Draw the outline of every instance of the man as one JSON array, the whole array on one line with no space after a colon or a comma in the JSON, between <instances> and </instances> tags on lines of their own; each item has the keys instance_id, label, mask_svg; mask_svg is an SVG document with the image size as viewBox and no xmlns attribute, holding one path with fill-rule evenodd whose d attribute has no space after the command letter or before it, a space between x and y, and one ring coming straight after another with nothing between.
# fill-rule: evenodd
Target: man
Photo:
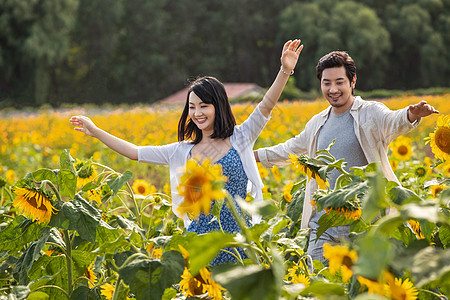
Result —
<instances>
[{"instance_id":1,"label":"man","mask_svg":"<svg viewBox=\"0 0 450 300\"><path fill-rule=\"evenodd\" d=\"M389 143L397 137L407 133L417 126L421 118L438 112L424 101L397 111L391 111L382 103L371 101L365 101L358 96L354 97L354 90L356 83L356 67L354 61L345 51L334 51L322 57L316 66L317 76L320 82L323 95L331 105L326 109L312 118L301 133L285 142L272 147L259 149L255 151L256 160L261 162L266 168L275 165L287 165L290 153L297 155L303 153L311 157L315 156L316 151L327 148L334 138L336 141L330 152L336 159L344 159L348 164L347 168L366 165L373 162L379 162L386 178L391 181L398 181L391 167L387 156ZM328 243L338 242L343 238L347 238L349 233L349 225L329 228L315 243L319 217L325 212L323 211L316 213L311 204L311 198L317 188L317 184L312 178L306 186L306 192L301 223L301 228L311 228L311 232L308 253L314 259L324 262L323 251L323 244ZM340 174L335 170L327 175L330 188L334 188L336 179Z\"/></svg>"}]
</instances>

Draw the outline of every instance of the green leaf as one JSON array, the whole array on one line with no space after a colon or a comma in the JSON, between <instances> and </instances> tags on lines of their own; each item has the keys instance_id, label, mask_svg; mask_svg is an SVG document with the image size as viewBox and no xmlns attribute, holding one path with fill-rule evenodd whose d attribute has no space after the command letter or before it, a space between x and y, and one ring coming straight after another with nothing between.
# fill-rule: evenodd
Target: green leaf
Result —
<instances>
[{"instance_id":1,"label":"green leaf","mask_svg":"<svg viewBox=\"0 0 450 300\"><path fill-rule=\"evenodd\" d=\"M289 221L286 217L280 216L278 216L278 217L270 219L268 224L271 226L261 235L261 238L268 242L271 242L276 235L281 229L285 228Z\"/></svg>"},{"instance_id":2,"label":"green leaf","mask_svg":"<svg viewBox=\"0 0 450 300\"><path fill-rule=\"evenodd\" d=\"M118 214L116 219L117 223L122 229L125 229L138 232L144 235L145 233L146 232L135 223L134 222L119 215Z\"/></svg>"},{"instance_id":3,"label":"green leaf","mask_svg":"<svg viewBox=\"0 0 450 300\"><path fill-rule=\"evenodd\" d=\"M66 260L63 255L51 256L43 255L33 264L31 269L28 274L31 280L35 280L49 275L49 274L53 275L53 279L47 282L46 285L55 285L66 289L68 285L67 275ZM40 290L49 295L50 299L66 299L65 294L61 291L57 289L53 288L44 288Z\"/></svg>"},{"instance_id":4,"label":"green leaf","mask_svg":"<svg viewBox=\"0 0 450 300\"><path fill-rule=\"evenodd\" d=\"M261 300L268 299L266 300L278 299L279 297L280 290L277 289L277 284L272 269L263 269L259 266L254 265L246 266L238 266L220 266L213 270L213 278L225 288L229 291L233 299L248 300Z\"/></svg>"},{"instance_id":5,"label":"green leaf","mask_svg":"<svg viewBox=\"0 0 450 300\"><path fill-rule=\"evenodd\" d=\"M367 182L359 182L355 180L351 183L337 190L335 190L317 200L317 211L321 211L326 207L343 207L346 202L356 196L360 196L364 194L368 191L368 186Z\"/></svg>"},{"instance_id":6,"label":"green leaf","mask_svg":"<svg viewBox=\"0 0 450 300\"><path fill-rule=\"evenodd\" d=\"M113 195L116 195L119 190L132 178L132 174L130 171L126 171L122 174L116 175L111 176L111 177L107 182L108 186L110 187L113 192Z\"/></svg>"},{"instance_id":7,"label":"green leaf","mask_svg":"<svg viewBox=\"0 0 450 300\"><path fill-rule=\"evenodd\" d=\"M387 181L380 172L376 173L367 174L367 177L369 185L369 189L366 195L363 200L362 209L362 218L370 224L380 213L380 212L390 206L387 200L385 189Z\"/></svg>"},{"instance_id":8,"label":"green leaf","mask_svg":"<svg viewBox=\"0 0 450 300\"><path fill-rule=\"evenodd\" d=\"M374 236L369 234L369 236L365 236L356 241L357 247L358 259L356 263L353 267L355 273L369 279L378 279L384 269L386 269L394 254L392 246L389 242L386 237L378 235Z\"/></svg>"},{"instance_id":9,"label":"green leaf","mask_svg":"<svg viewBox=\"0 0 450 300\"><path fill-rule=\"evenodd\" d=\"M262 235L270 226L267 222L262 222L257 224L247 229L248 234L248 238L251 240L249 241L255 242L259 241Z\"/></svg>"},{"instance_id":10,"label":"green leaf","mask_svg":"<svg viewBox=\"0 0 450 300\"><path fill-rule=\"evenodd\" d=\"M221 200L215 200L214 203L213 207L211 211L211 214L218 219L220 219L220 213L224 203L224 199L219 199Z\"/></svg>"},{"instance_id":11,"label":"green leaf","mask_svg":"<svg viewBox=\"0 0 450 300\"><path fill-rule=\"evenodd\" d=\"M118 229L114 228L110 228L103 226L97 226L96 246L98 250L97 254L100 255L109 254L113 254L117 252L121 252L126 251L131 249L131 243L127 240L125 235L123 234L123 230Z\"/></svg>"},{"instance_id":12,"label":"green leaf","mask_svg":"<svg viewBox=\"0 0 450 300\"><path fill-rule=\"evenodd\" d=\"M39 238L40 237L41 229L45 225L34 222L31 221L22 216L17 216L14 220L10 222L7 226L0 231L0 251L10 250L14 251L18 251L22 249L25 245Z\"/></svg>"},{"instance_id":13,"label":"green leaf","mask_svg":"<svg viewBox=\"0 0 450 300\"><path fill-rule=\"evenodd\" d=\"M73 162L75 161L70 155L70 150L65 149L60 156L60 170L58 174L59 185L59 189L62 196L73 198L75 196L77 179L77 174Z\"/></svg>"},{"instance_id":14,"label":"green leaf","mask_svg":"<svg viewBox=\"0 0 450 300\"><path fill-rule=\"evenodd\" d=\"M19 285L17 286L13 286L12 290L12 294L16 296L16 299L21 300L26 299L30 293L31 292L28 286Z\"/></svg>"},{"instance_id":15,"label":"green leaf","mask_svg":"<svg viewBox=\"0 0 450 300\"><path fill-rule=\"evenodd\" d=\"M174 290L176 289L169 287L171 288L167 288L164 292L163 297L162 295L162 300L170 300L175 298L177 294L177 290Z\"/></svg>"},{"instance_id":16,"label":"green leaf","mask_svg":"<svg viewBox=\"0 0 450 300\"><path fill-rule=\"evenodd\" d=\"M29 300L46 300L50 299L49 295L41 291L37 291L30 294L26 299Z\"/></svg>"},{"instance_id":17,"label":"green leaf","mask_svg":"<svg viewBox=\"0 0 450 300\"><path fill-rule=\"evenodd\" d=\"M441 221L440 212L440 208L438 204L433 201L428 202L414 203L410 203L402 206L400 210L401 217L404 219L411 219L411 218L427 220L430 222L435 223Z\"/></svg>"},{"instance_id":18,"label":"green leaf","mask_svg":"<svg viewBox=\"0 0 450 300\"><path fill-rule=\"evenodd\" d=\"M39 181L48 180L52 182L52 183L56 185L58 184L58 180L57 176L58 170L54 171L50 169L46 169L44 168L35 171L31 173L28 173L26 177L30 177L35 181L41 182Z\"/></svg>"},{"instance_id":19,"label":"green leaf","mask_svg":"<svg viewBox=\"0 0 450 300\"><path fill-rule=\"evenodd\" d=\"M41 237L38 241L34 242L24 251L22 255L18 260L15 267L14 272L15 277L18 277L19 284L28 284L29 280L28 273L31 268L33 264L41 255L41 251L45 245L46 242L50 235L50 228L46 227L41 230Z\"/></svg>"},{"instance_id":20,"label":"green leaf","mask_svg":"<svg viewBox=\"0 0 450 300\"><path fill-rule=\"evenodd\" d=\"M317 230L317 233L316 242L319 238L328 228L333 227L347 225L352 223L355 221L352 219L347 219L344 214L339 213L334 210L331 210L320 217L318 221L319 227Z\"/></svg>"},{"instance_id":21,"label":"green leaf","mask_svg":"<svg viewBox=\"0 0 450 300\"><path fill-rule=\"evenodd\" d=\"M444 245L448 248L450 241L450 225L446 224L443 224L439 229L439 237L443 245Z\"/></svg>"},{"instance_id":22,"label":"green leaf","mask_svg":"<svg viewBox=\"0 0 450 300\"><path fill-rule=\"evenodd\" d=\"M181 254L176 251L169 251L163 253L161 260L152 260L145 256L139 254L131 256L119 270L119 274L123 281L130 286L130 290L135 294L137 300L144 299L161 299L164 291L173 284L178 283L181 279L184 269L184 260Z\"/></svg>"},{"instance_id":23,"label":"green leaf","mask_svg":"<svg viewBox=\"0 0 450 300\"><path fill-rule=\"evenodd\" d=\"M432 287L450 285L448 280L450 275L450 249L441 249L429 246L423 249L415 254L411 268L411 275L414 280L415 284L419 288L427 284L432 284Z\"/></svg>"},{"instance_id":24,"label":"green leaf","mask_svg":"<svg viewBox=\"0 0 450 300\"><path fill-rule=\"evenodd\" d=\"M89 287L80 285L74 290L70 296L69 300L77 300L81 299L86 300L100 300L102 299L100 294L97 288L90 289Z\"/></svg>"},{"instance_id":25,"label":"green leaf","mask_svg":"<svg viewBox=\"0 0 450 300\"><path fill-rule=\"evenodd\" d=\"M263 219L269 219L276 215L277 214L279 210L274 201L270 200L247 202L243 200L238 198L236 200L239 206L242 210L246 212L250 215L258 215L262 216Z\"/></svg>"},{"instance_id":26,"label":"green leaf","mask_svg":"<svg viewBox=\"0 0 450 300\"><path fill-rule=\"evenodd\" d=\"M67 219L69 221L68 225L68 229L77 231L81 238L91 242L91 243L95 243L96 235L96 228L99 226L101 218L101 212L77 194L74 199L68 202L64 202L58 215L63 214L58 221L59 224L54 224L53 226L59 226L63 228L63 224Z\"/></svg>"},{"instance_id":27,"label":"green leaf","mask_svg":"<svg viewBox=\"0 0 450 300\"><path fill-rule=\"evenodd\" d=\"M298 189L297 191L293 193L291 202L287 205L287 210L286 214L291 220L295 222L299 220L301 216L303 208L303 204L305 195L305 193L303 189Z\"/></svg>"},{"instance_id":28,"label":"green leaf","mask_svg":"<svg viewBox=\"0 0 450 300\"><path fill-rule=\"evenodd\" d=\"M344 286L339 284L335 283L326 282L321 280L318 280L313 282L299 294L303 296L313 295L318 298L326 300L329 299L349 299L345 294L345 290Z\"/></svg>"},{"instance_id":29,"label":"green leaf","mask_svg":"<svg viewBox=\"0 0 450 300\"><path fill-rule=\"evenodd\" d=\"M189 242L186 249L189 253L190 266L189 267L191 274L196 275L200 270L202 268L209 264L219 252L221 249L226 247L230 242L234 242L234 236L228 233L221 232L217 231L213 231L208 233L197 236L196 238Z\"/></svg>"},{"instance_id":30,"label":"green leaf","mask_svg":"<svg viewBox=\"0 0 450 300\"><path fill-rule=\"evenodd\" d=\"M416 202L417 203L421 201L420 197L415 193L412 191L401 186L395 186L389 190L389 195L392 201L397 204L399 205Z\"/></svg>"}]
</instances>

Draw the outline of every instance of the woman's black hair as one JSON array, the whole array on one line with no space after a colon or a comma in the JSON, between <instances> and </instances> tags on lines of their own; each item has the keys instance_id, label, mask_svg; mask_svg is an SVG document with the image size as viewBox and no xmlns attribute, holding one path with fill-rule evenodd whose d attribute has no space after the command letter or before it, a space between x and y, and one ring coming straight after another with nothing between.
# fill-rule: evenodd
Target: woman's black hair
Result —
<instances>
[{"instance_id":1,"label":"woman's black hair","mask_svg":"<svg viewBox=\"0 0 450 300\"><path fill-rule=\"evenodd\" d=\"M220 138L224 139L232 135L236 123L224 86L220 81L213 77L206 76L197 79L191 83L187 96L185 106L178 124L178 141L188 140L191 139L195 145L200 142L202 138L202 132L193 121L189 117L189 97L191 92L194 92L205 104L213 104L215 111L214 129L211 138Z\"/></svg>"}]
</instances>

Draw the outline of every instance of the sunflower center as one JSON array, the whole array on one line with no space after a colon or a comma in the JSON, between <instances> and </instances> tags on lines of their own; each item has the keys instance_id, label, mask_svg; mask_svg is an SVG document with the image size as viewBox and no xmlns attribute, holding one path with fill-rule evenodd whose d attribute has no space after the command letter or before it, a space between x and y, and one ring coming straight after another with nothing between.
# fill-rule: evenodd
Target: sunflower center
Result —
<instances>
[{"instance_id":1,"label":"sunflower center","mask_svg":"<svg viewBox=\"0 0 450 300\"><path fill-rule=\"evenodd\" d=\"M352 259L348 256L347 255L343 257L342 264L348 268L348 269L352 269L351 268L353 264Z\"/></svg>"},{"instance_id":2,"label":"sunflower center","mask_svg":"<svg viewBox=\"0 0 450 300\"><path fill-rule=\"evenodd\" d=\"M189 291L190 291L192 295L202 295L203 293L203 288L202 284L198 284L201 283L194 277L195 278L191 278L189 282Z\"/></svg>"},{"instance_id":3,"label":"sunflower center","mask_svg":"<svg viewBox=\"0 0 450 300\"><path fill-rule=\"evenodd\" d=\"M437 147L442 151L448 154L450 154L450 128L444 127L439 127L435 133L435 142Z\"/></svg>"},{"instance_id":4,"label":"sunflower center","mask_svg":"<svg viewBox=\"0 0 450 300\"><path fill-rule=\"evenodd\" d=\"M435 188L434 191L435 196L436 195L440 193L443 189L443 188L439 186L440 187Z\"/></svg>"},{"instance_id":5,"label":"sunflower center","mask_svg":"<svg viewBox=\"0 0 450 300\"><path fill-rule=\"evenodd\" d=\"M404 155L408 154L409 150L408 149L405 145L400 145L402 146L399 146L397 151L398 151L399 154L403 156Z\"/></svg>"},{"instance_id":6,"label":"sunflower center","mask_svg":"<svg viewBox=\"0 0 450 300\"><path fill-rule=\"evenodd\" d=\"M26 199L29 205L33 206L35 208L43 211L47 211L47 208L43 204L42 202L40 206L39 207L37 201L36 196L42 196L39 194L35 194L37 195L30 196Z\"/></svg>"},{"instance_id":7,"label":"sunflower center","mask_svg":"<svg viewBox=\"0 0 450 300\"><path fill-rule=\"evenodd\" d=\"M143 194L147 191L146 190L145 186L141 185L137 188L139 194Z\"/></svg>"}]
</instances>

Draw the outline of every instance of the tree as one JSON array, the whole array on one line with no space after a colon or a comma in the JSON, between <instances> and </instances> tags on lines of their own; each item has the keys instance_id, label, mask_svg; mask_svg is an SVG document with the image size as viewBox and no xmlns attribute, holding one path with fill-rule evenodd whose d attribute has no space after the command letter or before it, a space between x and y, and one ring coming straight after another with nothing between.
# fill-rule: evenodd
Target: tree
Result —
<instances>
[{"instance_id":1,"label":"tree","mask_svg":"<svg viewBox=\"0 0 450 300\"><path fill-rule=\"evenodd\" d=\"M50 80L50 72L68 53L70 38L70 32L74 26L76 9L78 0L56 0L40 1L36 0L22 1L4 0L0 8L0 40L2 47L0 54L0 65L2 77L1 93L29 105L45 103L47 97Z\"/></svg>"},{"instance_id":2,"label":"tree","mask_svg":"<svg viewBox=\"0 0 450 300\"><path fill-rule=\"evenodd\" d=\"M363 89L369 89L379 86L383 80L384 70L387 63L387 54L390 48L389 35L374 11L365 5L350 1L336 2L324 0L311 3L295 3L284 10L281 15L280 36L298 35L304 41L305 49L300 62L302 66L298 76L301 89L310 89L317 86L315 68L318 59L328 52L335 50L346 50L354 59L358 68L358 88Z\"/></svg>"}]
</instances>

